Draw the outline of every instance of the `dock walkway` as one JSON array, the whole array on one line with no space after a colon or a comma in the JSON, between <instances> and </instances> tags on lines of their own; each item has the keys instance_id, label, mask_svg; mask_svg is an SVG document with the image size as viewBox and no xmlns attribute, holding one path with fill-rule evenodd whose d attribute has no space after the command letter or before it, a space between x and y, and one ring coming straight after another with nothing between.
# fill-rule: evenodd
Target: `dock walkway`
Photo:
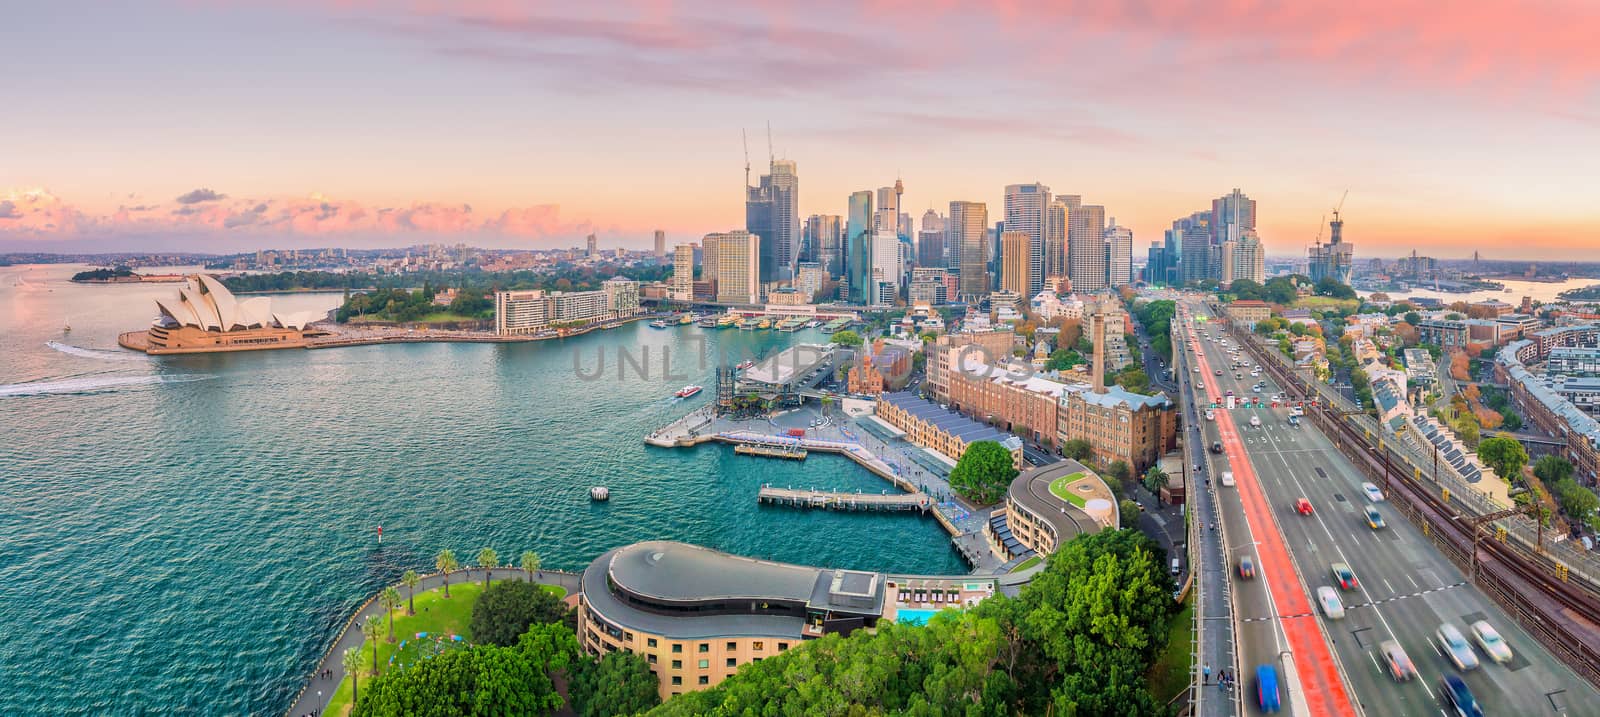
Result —
<instances>
[{"instance_id":1,"label":"dock walkway","mask_svg":"<svg viewBox=\"0 0 1600 717\"><path fill-rule=\"evenodd\" d=\"M927 496L920 493L873 494L867 493L850 493L762 486L758 494L758 502L795 507L854 511L858 510L877 511L917 511L926 512L934 507L934 502Z\"/></svg>"}]
</instances>

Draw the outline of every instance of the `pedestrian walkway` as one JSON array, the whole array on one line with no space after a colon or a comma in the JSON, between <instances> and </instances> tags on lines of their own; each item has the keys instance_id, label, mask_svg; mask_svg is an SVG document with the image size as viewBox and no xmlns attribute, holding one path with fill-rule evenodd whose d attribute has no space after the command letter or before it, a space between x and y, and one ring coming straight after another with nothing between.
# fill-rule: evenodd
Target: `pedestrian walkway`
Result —
<instances>
[{"instance_id":1,"label":"pedestrian walkway","mask_svg":"<svg viewBox=\"0 0 1600 717\"><path fill-rule=\"evenodd\" d=\"M370 616L385 614L375 592L349 619L308 678L307 682L286 713L287 717L299 717L321 713L345 677L342 658L346 650L360 646L365 640L358 626ZM580 574L547 570L535 572L534 582L563 587L569 596L577 594L580 588ZM466 568L448 574L452 585L484 580L484 571L480 568ZM491 579L497 581L510 579L523 580L527 578L526 572L512 567L493 568ZM445 579L444 574L437 573L421 577L416 592L422 592L443 586ZM396 585L403 596L408 594L408 589L403 585Z\"/></svg>"}]
</instances>

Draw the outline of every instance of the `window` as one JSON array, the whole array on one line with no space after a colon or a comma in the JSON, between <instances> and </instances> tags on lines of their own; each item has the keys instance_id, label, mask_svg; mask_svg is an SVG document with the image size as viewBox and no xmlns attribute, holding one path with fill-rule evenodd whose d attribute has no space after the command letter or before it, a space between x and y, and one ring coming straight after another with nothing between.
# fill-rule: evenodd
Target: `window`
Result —
<instances>
[{"instance_id":1,"label":"window","mask_svg":"<svg viewBox=\"0 0 1600 717\"><path fill-rule=\"evenodd\" d=\"M709 676L702 675L698 677L698 685L709 685Z\"/></svg>"},{"instance_id":2,"label":"window","mask_svg":"<svg viewBox=\"0 0 1600 717\"><path fill-rule=\"evenodd\" d=\"M676 643L672 645L672 653L682 653L682 644Z\"/></svg>"},{"instance_id":3,"label":"window","mask_svg":"<svg viewBox=\"0 0 1600 717\"><path fill-rule=\"evenodd\" d=\"M709 652L709 643L699 643L698 648L698 652L703 653Z\"/></svg>"},{"instance_id":4,"label":"window","mask_svg":"<svg viewBox=\"0 0 1600 717\"><path fill-rule=\"evenodd\" d=\"M674 675L671 679L671 684L674 686L678 686L682 685L682 677Z\"/></svg>"},{"instance_id":5,"label":"window","mask_svg":"<svg viewBox=\"0 0 1600 717\"><path fill-rule=\"evenodd\" d=\"M753 641L753 650L760 651L764 649L764 641Z\"/></svg>"},{"instance_id":6,"label":"window","mask_svg":"<svg viewBox=\"0 0 1600 717\"><path fill-rule=\"evenodd\" d=\"M733 668L737 666L736 658L728 657L730 658L726 658L726 667Z\"/></svg>"},{"instance_id":7,"label":"window","mask_svg":"<svg viewBox=\"0 0 1600 717\"><path fill-rule=\"evenodd\" d=\"M647 638L647 646L651 648L657 647L657 638Z\"/></svg>"},{"instance_id":8,"label":"window","mask_svg":"<svg viewBox=\"0 0 1600 717\"><path fill-rule=\"evenodd\" d=\"M709 659L702 659L698 661L698 668L703 670L705 669L709 669Z\"/></svg>"},{"instance_id":9,"label":"window","mask_svg":"<svg viewBox=\"0 0 1600 717\"><path fill-rule=\"evenodd\" d=\"M737 650L737 643L732 641L726 642L725 650L731 652Z\"/></svg>"},{"instance_id":10,"label":"window","mask_svg":"<svg viewBox=\"0 0 1600 717\"><path fill-rule=\"evenodd\" d=\"M633 633L624 631L623 636L624 641L631 643L634 639Z\"/></svg>"},{"instance_id":11,"label":"window","mask_svg":"<svg viewBox=\"0 0 1600 717\"><path fill-rule=\"evenodd\" d=\"M653 665L658 663L658 657L652 653L647 655L647 659L648 663Z\"/></svg>"},{"instance_id":12,"label":"window","mask_svg":"<svg viewBox=\"0 0 1600 717\"><path fill-rule=\"evenodd\" d=\"M671 669L678 670L682 669L682 661L678 659L674 659L671 664Z\"/></svg>"},{"instance_id":13,"label":"window","mask_svg":"<svg viewBox=\"0 0 1600 717\"><path fill-rule=\"evenodd\" d=\"M783 642L779 642L777 645L777 650L781 652L782 651L786 651L788 648L788 643Z\"/></svg>"}]
</instances>

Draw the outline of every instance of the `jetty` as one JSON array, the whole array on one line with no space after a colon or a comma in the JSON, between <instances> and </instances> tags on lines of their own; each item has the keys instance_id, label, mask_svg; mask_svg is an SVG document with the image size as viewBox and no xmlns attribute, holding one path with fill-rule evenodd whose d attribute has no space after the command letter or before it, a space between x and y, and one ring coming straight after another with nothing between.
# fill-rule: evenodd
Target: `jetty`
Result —
<instances>
[{"instance_id":1,"label":"jetty","mask_svg":"<svg viewBox=\"0 0 1600 717\"><path fill-rule=\"evenodd\" d=\"M800 460L805 459L808 454L807 449L794 445L770 445L750 443L740 443L735 445L735 453L739 454Z\"/></svg>"},{"instance_id":2,"label":"jetty","mask_svg":"<svg viewBox=\"0 0 1600 717\"><path fill-rule=\"evenodd\" d=\"M855 511L912 511L925 512L934 508L934 501L924 494L918 493L873 494L867 493L850 493L762 486L758 494L758 503L804 508Z\"/></svg>"}]
</instances>

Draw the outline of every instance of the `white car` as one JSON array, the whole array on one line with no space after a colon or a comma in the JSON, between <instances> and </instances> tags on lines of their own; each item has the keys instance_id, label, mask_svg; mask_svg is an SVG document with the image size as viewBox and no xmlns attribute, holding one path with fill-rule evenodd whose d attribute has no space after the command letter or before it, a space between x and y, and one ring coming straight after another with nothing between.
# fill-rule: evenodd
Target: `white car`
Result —
<instances>
[{"instance_id":1,"label":"white car","mask_svg":"<svg viewBox=\"0 0 1600 717\"><path fill-rule=\"evenodd\" d=\"M1373 502L1383 502L1385 499L1380 489L1374 484L1370 482L1363 482L1362 489L1367 498Z\"/></svg>"},{"instance_id":2,"label":"white car","mask_svg":"<svg viewBox=\"0 0 1600 717\"><path fill-rule=\"evenodd\" d=\"M1215 419L1215 413L1212 409L1207 409L1204 414L1205 420L1211 421Z\"/></svg>"},{"instance_id":3,"label":"white car","mask_svg":"<svg viewBox=\"0 0 1600 717\"><path fill-rule=\"evenodd\" d=\"M1478 658L1462 633L1456 626L1450 623L1442 623L1436 631L1436 636L1446 655L1459 670L1468 671L1477 668L1479 664Z\"/></svg>"},{"instance_id":4,"label":"white car","mask_svg":"<svg viewBox=\"0 0 1600 717\"><path fill-rule=\"evenodd\" d=\"M1485 621L1478 621L1471 624L1474 637L1478 645L1489 658L1500 663L1509 662L1512 658L1512 651L1494 627Z\"/></svg>"},{"instance_id":5,"label":"white car","mask_svg":"<svg viewBox=\"0 0 1600 717\"><path fill-rule=\"evenodd\" d=\"M1249 423L1251 427L1261 427L1261 421L1258 416L1252 416Z\"/></svg>"},{"instance_id":6,"label":"white car","mask_svg":"<svg viewBox=\"0 0 1600 717\"><path fill-rule=\"evenodd\" d=\"M1320 586L1317 590L1317 600L1323 614L1330 619L1342 619L1345 613L1343 605L1336 591L1331 586Z\"/></svg>"},{"instance_id":7,"label":"white car","mask_svg":"<svg viewBox=\"0 0 1600 717\"><path fill-rule=\"evenodd\" d=\"M1198 374L1202 373L1201 372L1201 368L1197 366L1193 368L1193 373Z\"/></svg>"}]
</instances>

